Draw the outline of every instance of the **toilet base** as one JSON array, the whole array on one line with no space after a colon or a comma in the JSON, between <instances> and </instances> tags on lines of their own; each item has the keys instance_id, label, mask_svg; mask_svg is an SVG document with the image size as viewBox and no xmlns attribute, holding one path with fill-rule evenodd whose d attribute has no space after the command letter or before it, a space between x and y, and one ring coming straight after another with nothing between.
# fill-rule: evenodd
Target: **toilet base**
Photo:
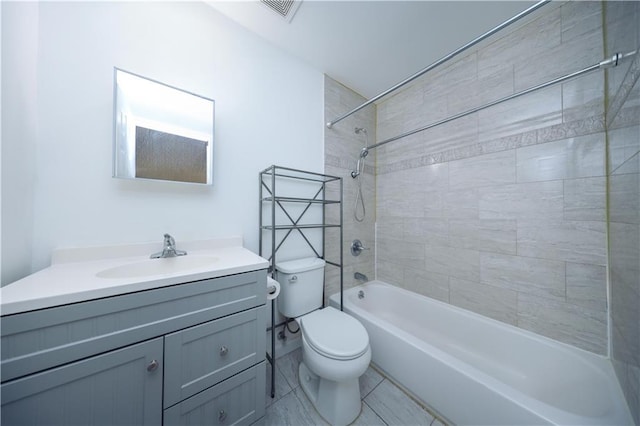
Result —
<instances>
[{"instance_id":1,"label":"toilet base","mask_svg":"<svg viewBox=\"0 0 640 426\"><path fill-rule=\"evenodd\" d=\"M302 361L299 366L299 376L300 384L304 392L318 412L326 421L335 426L342 426L347 425L354 421L360 414L362 405L360 398L359 382L358 378L340 382L324 379L313 373Z\"/></svg>"}]
</instances>

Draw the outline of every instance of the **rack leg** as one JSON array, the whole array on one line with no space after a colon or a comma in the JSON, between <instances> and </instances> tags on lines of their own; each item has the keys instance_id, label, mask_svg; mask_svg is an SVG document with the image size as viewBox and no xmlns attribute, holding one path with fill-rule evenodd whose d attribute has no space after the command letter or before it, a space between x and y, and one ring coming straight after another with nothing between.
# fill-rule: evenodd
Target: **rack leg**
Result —
<instances>
[{"instance_id":1,"label":"rack leg","mask_svg":"<svg viewBox=\"0 0 640 426\"><path fill-rule=\"evenodd\" d=\"M271 322L272 326L271 335L271 393L270 395L272 399L275 397L275 378L276 374L275 369L275 358L276 360L275 351L275 342L276 338L275 334L276 330L274 326L275 324L275 300L271 300Z\"/></svg>"}]
</instances>

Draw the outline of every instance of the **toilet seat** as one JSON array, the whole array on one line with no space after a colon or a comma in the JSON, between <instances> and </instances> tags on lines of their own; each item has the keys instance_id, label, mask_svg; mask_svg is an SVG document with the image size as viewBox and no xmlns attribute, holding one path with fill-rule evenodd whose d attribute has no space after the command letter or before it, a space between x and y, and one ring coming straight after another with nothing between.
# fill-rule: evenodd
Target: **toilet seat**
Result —
<instances>
[{"instance_id":1,"label":"toilet seat","mask_svg":"<svg viewBox=\"0 0 640 426\"><path fill-rule=\"evenodd\" d=\"M331 307L314 311L298 319L306 341L313 350L326 357L337 360L350 360L362 356L369 348L369 339L367 331L359 321L345 313Z\"/></svg>"}]
</instances>

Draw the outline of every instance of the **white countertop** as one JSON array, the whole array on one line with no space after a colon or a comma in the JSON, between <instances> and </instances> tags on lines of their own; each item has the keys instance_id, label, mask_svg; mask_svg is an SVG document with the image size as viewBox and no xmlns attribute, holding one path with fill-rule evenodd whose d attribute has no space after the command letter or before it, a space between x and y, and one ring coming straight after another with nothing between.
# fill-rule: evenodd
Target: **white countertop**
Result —
<instances>
[{"instance_id":1,"label":"white countertop","mask_svg":"<svg viewBox=\"0 0 640 426\"><path fill-rule=\"evenodd\" d=\"M162 242L122 246L100 247L58 250L53 253L51 266L8 285L0 289L0 315L7 315L144 290L181 283L219 277L267 268L269 264L267 260L244 248L240 237L233 237L212 240L177 243L175 248L188 251L187 257L193 260L197 257L216 258L209 264L196 266L180 272L166 273L120 278L101 278L97 273L130 264L140 264L148 262L159 262L166 259L149 259L150 254L162 250Z\"/></svg>"}]
</instances>

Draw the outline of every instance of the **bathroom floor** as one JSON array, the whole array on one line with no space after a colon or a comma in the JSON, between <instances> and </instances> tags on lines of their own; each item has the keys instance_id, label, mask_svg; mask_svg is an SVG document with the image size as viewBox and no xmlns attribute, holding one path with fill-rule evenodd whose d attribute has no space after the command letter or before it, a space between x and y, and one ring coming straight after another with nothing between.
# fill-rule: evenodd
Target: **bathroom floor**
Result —
<instances>
[{"instance_id":1,"label":"bathroom floor","mask_svg":"<svg viewBox=\"0 0 640 426\"><path fill-rule=\"evenodd\" d=\"M438 426L447 425L442 420L434 417L390 381L374 369L370 367L360 379L360 389L363 402L362 414L351 424L356 425L415 425ZM318 425L327 425L314 408L299 385L298 378L298 366L302 358L301 348L277 359L276 363L275 398L270 398L271 367L267 361L266 411L265 416L256 422L253 426L290 425L295 426Z\"/></svg>"}]
</instances>

